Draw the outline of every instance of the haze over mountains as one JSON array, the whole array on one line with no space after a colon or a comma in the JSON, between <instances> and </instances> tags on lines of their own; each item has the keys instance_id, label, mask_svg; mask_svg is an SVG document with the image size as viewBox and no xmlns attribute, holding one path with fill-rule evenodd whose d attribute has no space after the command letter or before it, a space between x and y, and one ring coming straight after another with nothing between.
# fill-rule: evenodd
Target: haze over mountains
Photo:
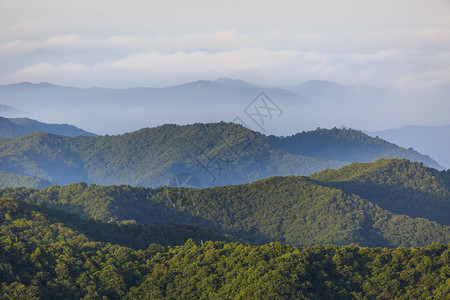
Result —
<instances>
[{"instance_id":1,"label":"haze over mountains","mask_svg":"<svg viewBox=\"0 0 450 300\"><path fill-rule=\"evenodd\" d=\"M237 116L244 121L249 128L271 134L288 135L319 127L328 128L344 125L351 128L367 129L372 131L422 122L432 114L435 121L443 120L443 103L433 105L434 101L442 101L438 96L435 100L430 94L427 107L412 104L417 102L418 95L399 94L390 90L362 84L345 86L333 82L313 80L298 85L278 88L258 86L239 80L222 78L214 81L201 80L163 88L154 88L148 87L119 89L96 88L83 89L72 87L65 87L44 83L37 84L22 83L0 86L0 104L11 106L26 113L28 117L49 123L68 123L98 134L118 134L137 130L141 128L159 126L167 123L186 124L201 122L233 121ZM265 126L263 130L245 114L245 110L262 91L279 107L281 114L273 117Z\"/></svg>"},{"instance_id":2,"label":"haze over mountains","mask_svg":"<svg viewBox=\"0 0 450 300\"><path fill-rule=\"evenodd\" d=\"M20 117L25 115L26 114L10 106L0 104L0 116L7 117Z\"/></svg>"},{"instance_id":3,"label":"haze over mountains","mask_svg":"<svg viewBox=\"0 0 450 300\"><path fill-rule=\"evenodd\" d=\"M450 166L450 125L444 126L417 126L410 125L399 128L373 132L367 132L368 135L377 136L392 142L402 147L408 148L411 147L422 153L426 153L438 161L442 165L448 169Z\"/></svg>"},{"instance_id":4,"label":"haze over mountains","mask_svg":"<svg viewBox=\"0 0 450 300\"><path fill-rule=\"evenodd\" d=\"M36 116L40 120L50 121L54 123L70 123L93 132L103 134L115 134L133 131L141 128L169 123L184 124L198 122L211 122L219 120L230 121L243 114L244 108L256 98L262 89L237 80L222 79L215 82L209 81L198 81L165 88L144 88L112 89L96 88L84 89L58 86L46 83L36 84L26 83L4 86L0 86L0 103L11 105L15 107L27 110L31 116ZM268 88L265 91L281 105L288 106L300 104L304 98L288 90Z\"/></svg>"}]
</instances>

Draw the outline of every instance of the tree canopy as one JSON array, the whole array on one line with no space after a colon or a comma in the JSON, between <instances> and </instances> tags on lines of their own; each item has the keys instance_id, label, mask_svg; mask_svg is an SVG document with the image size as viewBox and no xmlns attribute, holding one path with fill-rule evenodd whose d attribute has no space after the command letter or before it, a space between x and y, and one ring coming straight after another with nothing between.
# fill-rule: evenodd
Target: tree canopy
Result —
<instances>
[{"instance_id":1,"label":"tree canopy","mask_svg":"<svg viewBox=\"0 0 450 300\"><path fill-rule=\"evenodd\" d=\"M262 246L251 246L236 242L212 241L202 242L186 241L182 246L172 247L150 244L147 248L139 250L94 240L65 224L53 221L41 208L8 198L0 198L0 267L1 271L0 297L6 299L96 299L104 297L111 299L171 299L190 298L207 299L254 298L289 299L322 298L330 299L349 298L419 298L444 299L450 292L448 282L450 275L450 246L434 243L426 247L414 248L367 248L355 246L338 247L330 245L301 248L273 242Z\"/></svg>"},{"instance_id":2,"label":"tree canopy","mask_svg":"<svg viewBox=\"0 0 450 300\"><path fill-rule=\"evenodd\" d=\"M380 139L372 138L358 131L341 129L322 129L289 137L269 137L236 124L220 122L222 123L196 124L181 126L169 124L153 128L148 128L117 136L81 137L65 137L43 132L38 132L10 139L0 139L0 168L4 172L26 176L36 176L56 184L67 184L73 182L84 182L108 185L115 184L123 184L155 187L169 184L178 174L187 173L196 176L202 187L246 183L272 176L307 175L326 169L337 169L351 162L371 161L381 157L407 158L413 161L418 161L435 168L441 168L438 164L427 156L397 146Z\"/></svg>"},{"instance_id":3,"label":"tree canopy","mask_svg":"<svg viewBox=\"0 0 450 300\"><path fill-rule=\"evenodd\" d=\"M0 190L0 196L18 199L63 210L105 222L133 220L140 224L169 224L173 222L194 224L233 236L243 241L258 245L276 241L302 246L331 243L337 245L355 244L374 247L424 246L432 242L450 243L449 198L448 172L427 168L420 164L402 160L389 159L367 164L354 164L337 171L326 171L307 177L290 176L269 178L249 184L198 189L179 188L166 186L155 189L141 187L88 185L84 183L75 183L64 186L55 185L41 190L26 188L6 188ZM347 173L352 175L352 181L345 180ZM406 176L401 174L414 174Z\"/></svg>"}]
</instances>

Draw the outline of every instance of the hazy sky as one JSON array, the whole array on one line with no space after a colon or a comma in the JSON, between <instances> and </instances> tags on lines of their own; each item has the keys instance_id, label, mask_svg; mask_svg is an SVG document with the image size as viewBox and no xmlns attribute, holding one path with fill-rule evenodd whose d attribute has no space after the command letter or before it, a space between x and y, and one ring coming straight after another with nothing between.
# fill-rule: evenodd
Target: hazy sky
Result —
<instances>
[{"instance_id":1,"label":"hazy sky","mask_svg":"<svg viewBox=\"0 0 450 300\"><path fill-rule=\"evenodd\" d=\"M23 81L44 82L80 87L99 86L108 87L163 86L201 79L215 79L219 77L239 78L256 84L276 86L294 84L311 79L331 80L342 84L363 83L403 90L425 90L450 86L450 0L391 0L239 1L180 1L53 0L0 0L0 85Z\"/></svg>"}]
</instances>

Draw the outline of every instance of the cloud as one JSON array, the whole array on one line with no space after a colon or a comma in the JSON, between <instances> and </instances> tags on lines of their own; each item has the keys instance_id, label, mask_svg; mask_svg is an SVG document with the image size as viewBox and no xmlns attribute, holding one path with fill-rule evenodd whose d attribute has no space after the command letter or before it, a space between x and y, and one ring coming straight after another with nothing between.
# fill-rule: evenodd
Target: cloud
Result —
<instances>
[{"instance_id":1,"label":"cloud","mask_svg":"<svg viewBox=\"0 0 450 300\"><path fill-rule=\"evenodd\" d=\"M79 64L68 63L56 66L46 63L41 63L24 68L12 75L13 80L20 81L28 80L34 82L40 82L44 81L49 82L61 82L61 77L67 83L73 80L79 81L82 77L93 71L86 66Z\"/></svg>"},{"instance_id":2,"label":"cloud","mask_svg":"<svg viewBox=\"0 0 450 300\"><path fill-rule=\"evenodd\" d=\"M218 77L237 77L257 84L282 85L294 84L311 79L324 79L346 84L363 82L370 84L401 89L410 88L424 89L450 85L444 66L448 65L445 54L446 49L450 49L450 27L431 27L415 29L391 29L357 33L348 33L344 36L332 35L322 32L289 32L280 28L252 34L233 29L199 33L142 35L114 35L102 38L86 37L75 34L57 35L35 40L13 40L0 44L0 61L4 67L0 71L0 83L6 84L18 81L44 81L75 86L88 86L123 87L140 85L155 86L169 85L199 79L214 79ZM38 49L47 49L47 55L40 55Z\"/></svg>"},{"instance_id":3,"label":"cloud","mask_svg":"<svg viewBox=\"0 0 450 300\"><path fill-rule=\"evenodd\" d=\"M26 37L24 36L30 37L37 27L37 23L30 21L23 21L10 25L12 26L4 26L4 27L0 29L0 36L3 40L7 39L9 40L14 39L18 37Z\"/></svg>"},{"instance_id":4,"label":"cloud","mask_svg":"<svg viewBox=\"0 0 450 300\"><path fill-rule=\"evenodd\" d=\"M450 51L446 51L437 54L431 57L427 57L423 62L418 61L419 66L410 66L414 69L397 79L394 83L395 87L401 90L424 90L437 89L450 88ZM431 65L436 66L433 68L426 68Z\"/></svg>"},{"instance_id":5,"label":"cloud","mask_svg":"<svg viewBox=\"0 0 450 300\"><path fill-rule=\"evenodd\" d=\"M397 49L389 49L387 50L383 50L372 53L353 53L345 54L344 56L354 63L366 65L376 63L385 63L389 64L393 62L400 62L404 59L404 54L401 50Z\"/></svg>"}]
</instances>

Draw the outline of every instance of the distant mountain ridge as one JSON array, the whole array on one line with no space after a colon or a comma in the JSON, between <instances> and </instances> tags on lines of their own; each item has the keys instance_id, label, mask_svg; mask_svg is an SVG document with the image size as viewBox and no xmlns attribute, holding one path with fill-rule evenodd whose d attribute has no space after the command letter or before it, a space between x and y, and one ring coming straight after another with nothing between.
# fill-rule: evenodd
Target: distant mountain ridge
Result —
<instances>
[{"instance_id":1,"label":"distant mountain ridge","mask_svg":"<svg viewBox=\"0 0 450 300\"><path fill-rule=\"evenodd\" d=\"M322 170L339 168L351 162L370 161L383 157L405 158L421 162L431 167L440 168L438 164L428 157L411 150L404 149L383 140L372 138L357 131L334 129L330 130L320 129L287 137L266 136L236 124L221 122L222 123L195 124L182 126L170 124L115 136L82 137L66 137L40 132L9 139L0 139L0 170L14 174L40 177L53 183L64 184L81 181L100 184L123 184L149 186L169 185L179 174L186 173L196 176L203 187L244 183L277 175L308 175Z\"/></svg>"},{"instance_id":2,"label":"distant mountain ridge","mask_svg":"<svg viewBox=\"0 0 450 300\"><path fill-rule=\"evenodd\" d=\"M134 131L139 128L168 123L176 123L187 124L197 122L213 122L219 120L234 120L263 90L281 107L290 107L294 105L299 105L306 101L302 96L285 89L260 87L238 80L223 78L215 81L201 80L161 88L141 87L116 89L104 88L87 88L67 87L44 83L37 84L26 82L0 86L0 103L7 105L13 105L21 110L31 111L42 120L48 120L52 123L82 124L81 126L90 131L102 134L119 133Z\"/></svg>"},{"instance_id":3,"label":"distant mountain ridge","mask_svg":"<svg viewBox=\"0 0 450 300\"><path fill-rule=\"evenodd\" d=\"M0 138L9 138L29 134L29 133L41 131L69 137L80 136L96 136L96 134L91 133L76 127L72 125L64 124L50 124L44 123L34 120L27 118L6 118L0 117Z\"/></svg>"},{"instance_id":4,"label":"distant mountain ridge","mask_svg":"<svg viewBox=\"0 0 450 300\"><path fill-rule=\"evenodd\" d=\"M447 150L450 149L450 125L442 126L428 126L408 125L400 128L383 130L374 132L367 132L368 135L373 136L378 136L406 148L410 148L411 147L423 153L430 155L446 168L450 168L450 152Z\"/></svg>"},{"instance_id":5,"label":"distant mountain ridge","mask_svg":"<svg viewBox=\"0 0 450 300\"><path fill-rule=\"evenodd\" d=\"M21 117L25 115L25 113L10 106L0 104L0 116L7 117L17 117L21 116Z\"/></svg>"},{"instance_id":6,"label":"distant mountain ridge","mask_svg":"<svg viewBox=\"0 0 450 300\"><path fill-rule=\"evenodd\" d=\"M422 108L426 106L419 96L383 88L362 84L345 85L323 80L311 80L296 85L276 87L270 86L260 86L238 79L220 78L216 80L200 80L162 87L101 88L97 87L83 88L59 86L49 83L33 83L25 82L7 85L0 85L0 103L26 112L28 116L50 123L64 123L75 124L88 131L103 134L118 134L169 123L190 124L197 122L208 123L220 120L231 121L238 117L245 117L244 110L261 92L265 92L283 111L283 117L272 121L265 132L278 135L294 134L302 130L319 127L328 128L338 125L345 125L352 128L380 128L380 117L383 116L383 127L393 127L413 122L424 123L430 122L421 114ZM430 95L430 108L440 123L445 117L441 110L436 112L437 107L444 107L440 94ZM403 113L405 105L412 105L413 114ZM254 130L251 120L243 120Z\"/></svg>"}]
</instances>

